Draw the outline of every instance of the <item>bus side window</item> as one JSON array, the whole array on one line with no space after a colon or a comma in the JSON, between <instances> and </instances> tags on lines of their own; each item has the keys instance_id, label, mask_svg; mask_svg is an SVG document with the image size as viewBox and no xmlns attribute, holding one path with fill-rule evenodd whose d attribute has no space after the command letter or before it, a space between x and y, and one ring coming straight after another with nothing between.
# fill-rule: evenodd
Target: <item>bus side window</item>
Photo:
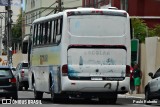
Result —
<instances>
[{"instance_id":1,"label":"bus side window","mask_svg":"<svg viewBox=\"0 0 160 107\"><path fill-rule=\"evenodd\" d=\"M36 31L35 40L35 44L33 45L37 45L38 33L38 23L36 26Z\"/></svg>"},{"instance_id":2,"label":"bus side window","mask_svg":"<svg viewBox=\"0 0 160 107\"><path fill-rule=\"evenodd\" d=\"M52 26L52 21L49 22L48 33L48 41L47 41L50 45L51 40L51 36Z\"/></svg>"},{"instance_id":3,"label":"bus side window","mask_svg":"<svg viewBox=\"0 0 160 107\"><path fill-rule=\"evenodd\" d=\"M47 42L48 36L48 22L45 22L45 27L44 40L44 44L48 43Z\"/></svg>"},{"instance_id":4,"label":"bus side window","mask_svg":"<svg viewBox=\"0 0 160 107\"><path fill-rule=\"evenodd\" d=\"M60 18L56 21L58 22L57 25L57 30L56 41L57 45L60 41L62 34L62 18Z\"/></svg>"},{"instance_id":5,"label":"bus side window","mask_svg":"<svg viewBox=\"0 0 160 107\"><path fill-rule=\"evenodd\" d=\"M42 40L43 28L43 23L41 23L40 26L40 31L39 42L40 46L42 44Z\"/></svg>"},{"instance_id":6,"label":"bus side window","mask_svg":"<svg viewBox=\"0 0 160 107\"><path fill-rule=\"evenodd\" d=\"M44 44L45 31L45 23L43 23L43 27L42 40L42 44Z\"/></svg>"},{"instance_id":7,"label":"bus side window","mask_svg":"<svg viewBox=\"0 0 160 107\"><path fill-rule=\"evenodd\" d=\"M57 21L58 23L57 19L55 20L54 21L54 27L53 38L53 42L55 45L56 41L57 29Z\"/></svg>"},{"instance_id":8,"label":"bus side window","mask_svg":"<svg viewBox=\"0 0 160 107\"><path fill-rule=\"evenodd\" d=\"M38 24L38 32L37 41L37 45L41 44L40 43L39 39L40 41L40 24Z\"/></svg>"},{"instance_id":9,"label":"bus side window","mask_svg":"<svg viewBox=\"0 0 160 107\"><path fill-rule=\"evenodd\" d=\"M54 26L54 20L53 19L52 24L51 37L51 43L54 43L54 31L55 33Z\"/></svg>"},{"instance_id":10,"label":"bus side window","mask_svg":"<svg viewBox=\"0 0 160 107\"><path fill-rule=\"evenodd\" d=\"M32 38L33 36L33 47L35 45L36 35L36 31L37 27L38 26L34 25L34 30Z\"/></svg>"}]
</instances>

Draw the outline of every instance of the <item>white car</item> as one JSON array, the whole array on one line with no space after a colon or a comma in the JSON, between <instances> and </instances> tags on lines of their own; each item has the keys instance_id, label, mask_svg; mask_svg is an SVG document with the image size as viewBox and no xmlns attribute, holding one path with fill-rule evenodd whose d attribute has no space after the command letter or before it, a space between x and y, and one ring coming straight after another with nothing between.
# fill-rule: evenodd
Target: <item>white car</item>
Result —
<instances>
[{"instance_id":1,"label":"white car","mask_svg":"<svg viewBox=\"0 0 160 107\"><path fill-rule=\"evenodd\" d=\"M160 101L160 67L153 76L153 74L151 71L148 75L152 78L152 80L148 82L148 83L145 87L145 98L148 102L150 99L150 101L154 99L159 99ZM145 103L148 104L152 104L150 103Z\"/></svg>"},{"instance_id":2,"label":"white car","mask_svg":"<svg viewBox=\"0 0 160 107\"><path fill-rule=\"evenodd\" d=\"M23 88L24 86L25 90L28 90L28 62L21 62L17 65L16 70L15 76L17 80L17 87L20 92Z\"/></svg>"}]
</instances>

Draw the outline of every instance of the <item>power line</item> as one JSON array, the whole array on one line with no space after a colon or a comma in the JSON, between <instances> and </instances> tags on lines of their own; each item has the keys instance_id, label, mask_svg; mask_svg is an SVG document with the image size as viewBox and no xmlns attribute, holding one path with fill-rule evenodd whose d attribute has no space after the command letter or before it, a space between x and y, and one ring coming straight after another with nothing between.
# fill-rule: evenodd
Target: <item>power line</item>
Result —
<instances>
[{"instance_id":1,"label":"power line","mask_svg":"<svg viewBox=\"0 0 160 107\"><path fill-rule=\"evenodd\" d=\"M45 16L47 16L51 14L53 12L56 13L57 12L57 8L56 8L50 12ZM54 12L54 11L55 11L56 12Z\"/></svg>"},{"instance_id":2,"label":"power line","mask_svg":"<svg viewBox=\"0 0 160 107\"><path fill-rule=\"evenodd\" d=\"M39 12L39 14L37 14L25 20L21 20L24 21L34 18L32 17L37 17L35 16L39 15L44 12L52 6L56 4L57 3L59 3L59 7L58 8L61 12L62 6L61 8L61 3L56 1L48 7L43 10L44 11ZM85 7L90 7L92 4L94 6L99 4L100 3L105 1L106 0L102 0L97 3L96 2L91 4L86 5ZM62 7L65 9L74 9L79 7L83 7L81 6L78 6L74 7L66 8ZM76 0L72 1L63 2L67 4L78 1L79 0L74 1ZM46 16L50 15L53 11L57 11L57 8L55 8L55 9L48 13ZM31 24L33 23L28 23ZM61 1L62 0L60 0L60 1Z\"/></svg>"},{"instance_id":3,"label":"power line","mask_svg":"<svg viewBox=\"0 0 160 107\"><path fill-rule=\"evenodd\" d=\"M37 14L25 20L27 20L31 19L37 16L38 15L39 15L44 12L52 6L58 2L56 1L48 7L43 10L44 11L39 12L39 14ZM24 20L23 19L23 21L24 21Z\"/></svg>"}]
</instances>

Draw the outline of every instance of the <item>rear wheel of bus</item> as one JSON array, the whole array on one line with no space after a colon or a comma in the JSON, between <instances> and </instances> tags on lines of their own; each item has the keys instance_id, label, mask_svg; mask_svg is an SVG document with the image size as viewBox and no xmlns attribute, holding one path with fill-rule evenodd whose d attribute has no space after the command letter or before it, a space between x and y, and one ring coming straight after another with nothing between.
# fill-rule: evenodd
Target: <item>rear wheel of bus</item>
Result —
<instances>
[{"instance_id":1,"label":"rear wheel of bus","mask_svg":"<svg viewBox=\"0 0 160 107\"><path fill-rule=\"evenodd\" d=\"M106 93L106 97L99 97L99 101L100 103L104 103L115 104L117 100L117 96L118 98L117 94L107 95Z\"/></svg>"},{"instance_id":2,"label":"rear wheel of bus","mask_svg":"<svg viewBox=\"0 0 160 107\"><path fill-rule=\"evenodd\" d=\"M66 102L70 99L69 98L67 95L63 94L58 94L54 93L54 91L51 86L51 99L53 103L62 102Z\"/></svg>"},{"instance_id":3,"label":"rear wheel of bus","mask_svg":"<svg viewBox=\"0 0 160 107\"><path fill-rule=\"evenodd\" d=\"M55 94L53 89L52 88L51 86L51 100L53 103L58 102L59 102L59 99L56 94Z\"/></svg>"},{"instance_id":4,"label":"rear wheel of bus","mask_svg":"<svg viewBox=\"0 0 160 107\"><path fill-rule=\"evenodd\" d=\"M34 96L35 99L41 100L43 97L43 92L36 91L35 84L34 82L33 86Z\"/></svg>"}]
</instances>

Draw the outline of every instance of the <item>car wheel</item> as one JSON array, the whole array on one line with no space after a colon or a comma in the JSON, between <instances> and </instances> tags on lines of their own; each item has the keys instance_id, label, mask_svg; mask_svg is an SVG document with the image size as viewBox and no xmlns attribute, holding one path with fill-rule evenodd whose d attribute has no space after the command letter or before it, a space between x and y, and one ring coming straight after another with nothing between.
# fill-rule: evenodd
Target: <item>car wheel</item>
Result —
<instances>
[{"instance_id":1,"label":"car wheel","mask_svg":"<svg viewBox=\"0 0 160 107\"><path fill-rule=\"evenodd\" d=\"M25 86L25 90L27 91L28 90L28 86Z\"/></svg>"},{"instance_id":2,"label":"car wheel","mask_svg":"<svg viewBox=\"0 0 160 107\"><path fill-rule=\"evenodd\" d=\"M17 100L18 100L18 94L17 93L13 95L12 98L12 99Z\"/></svg>"},{"instance_id":3,"label":"car wheel","mask_svg":"<svg viewBox=\"0 0 160 107\"><path fill-rule=\"evenodd\" d=\"M34 96L35 99L41 100L43 96L43 92L36 91L35 84L34 82L33 86Z\"/></svg>"},{"instance_id":4,"label":"car wheel","mask_svg":"<svg viewBox=\"0 0 160 107\"><path fill-rule=\"evenodd\" d=\"M22 91L23 87L21 86L20 85L19 78L17 81L17 89L18 91Z\"/></svg>"},{"instance_id":5,"label":"car wheel","mask_svg":"<svg viewBox=\"0 0 160 107\"><path fill-rule=\"evenodd\" d=\"M145 93L145 97L146 103L144 104L149 105L151 105L151 103L147 103L147 101L151 100L150 101L152 100L149 95L150 95L150 92L148 88Z\"/></svg>"}]
</instances>

